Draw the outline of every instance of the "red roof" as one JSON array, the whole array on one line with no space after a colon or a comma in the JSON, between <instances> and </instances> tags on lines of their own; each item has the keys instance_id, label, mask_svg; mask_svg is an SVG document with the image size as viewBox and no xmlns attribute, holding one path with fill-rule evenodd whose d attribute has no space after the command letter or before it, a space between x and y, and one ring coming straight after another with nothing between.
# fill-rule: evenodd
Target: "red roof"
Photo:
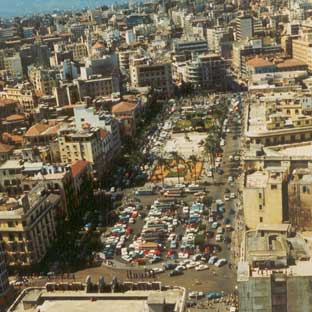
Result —
<instances>
[{"instance_id":1,"label":"red roof","mask_svg":"<svg viewBox=\"0 0 312 312\"><path fill-rule=\"evenodd\" d=\"M85 160L75 160L71 165L72 176L75 178L76 177L89 165L89 162Z\"/></svg>"},{"instance_id":2,"label":"red roof","mask_svg":"<svg viewBox=\"0 0 312 312\"><path fill-rule=\"evenodd\" d=\"M136 103L123 101L117 104L112 107L112 113L117 113L128 112L132 111L136 108L137 104Z\"/></svg>"},{"instance_id":3,"label":"red roof","mask_svg":"<svg viewBox=\"0 0 312 312\"><path fill-rule=\"evenodd\" d=\"M264 59L260 57L257 56L251 59L246 62L247 64L248 65L252 67L259 67L272 66L273 64L273 63Z\"/></svg>"},{"instance_id":4,"label":"red roof","mask_svg":"<svg viewBox=\"0 0 312 312\"><path fill-rule=\"evenodd\" d=\"M13 104L17 104L17 102L13 100L5 99L0 99L0 106L10 105Z\"/></svg>"},{"instance_id":5,"label":"red roof","mask_svg":"<svg viewBox=\"0 0 312 312\"><path fill-rule=\"evenodd\" d=\"M12 151L13 149L14 151L14 146L9 145L1 143L0 144L0 153L7 153Z\"/></svg>"},{"instance_id":6,"label":"red roof","mask_svg":"<svg viewBox=\"0 0 312 312\"><path fill-rule=\"evenodd\" d=\"M25 120L25 118L24 114L15 114L11 115L7 117L6 116L6 121L9 122L20 121Z\"/></svg>"}]
</instances>

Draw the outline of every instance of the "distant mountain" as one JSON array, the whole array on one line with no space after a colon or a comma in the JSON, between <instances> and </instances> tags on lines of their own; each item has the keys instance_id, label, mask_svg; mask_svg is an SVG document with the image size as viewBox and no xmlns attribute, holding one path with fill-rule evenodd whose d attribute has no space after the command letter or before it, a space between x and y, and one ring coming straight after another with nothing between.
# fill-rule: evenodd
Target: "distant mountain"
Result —
<instances>
[{"instance_id":1,"label":"distant mountain","mask_svg":"<svg viewBox=\"0 0 312 312\"><path fill-rule=\"evenodd\" d=\"M28 15L30 14L50 11L58 9L60 10L71 9L80 9L86 7L94 7L102 5L109 5L119 1L109 0L104 1L98 0L0 0L0 17L7 17Z\"/></svg>"}]
</instances>

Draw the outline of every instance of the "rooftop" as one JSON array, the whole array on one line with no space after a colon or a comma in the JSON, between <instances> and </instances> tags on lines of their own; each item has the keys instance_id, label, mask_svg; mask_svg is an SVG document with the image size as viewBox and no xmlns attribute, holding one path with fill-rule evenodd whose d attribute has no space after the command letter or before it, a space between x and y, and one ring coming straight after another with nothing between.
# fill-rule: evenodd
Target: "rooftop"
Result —
<instances>
[{"instance_id":1,"label":"rooftop","mask_svg":"<svg viewBox=\"0 0 312 312\"><path fill-rule=\"evenodd\" d=\"M125 292L105 293L89 293L84 290L58 290L48 291L47 288L52 286L52 282L44 288L38 288L34 289L30 288L22 293L11 307L8 312L20 312L27 311L32 312L39 311L43 312L58 311L74 312L79 311L88 311L92 312L109 311L121 312L125 311L138 312L147 312L152 311L155 305L158 307L166 305L172 311L183 312L184 303L184 288L172 288L165 290L130 290Z\"/></svg>"},{"instance_id":2,"label":"rooftop","mask_svg":"<svg viewBox=\"0 0 312 312\"><path fill-rule=\"evenodd\" d=\"M74 162L71 165L72 176L75 178L77 176L89 165L89 162L85 160L78 160Z\"/></svg>"},{"instance_id":3,"label":"rooftop","mask_svg":"<svg viewBox=\"0 0 312 312\"><path fill-rule=\"evenodd\" d=\"M112 113L116 113L129 112L135 110L135 109L137 105L136 103L124 101L117 104L112 107Z\"/></svg>"},{"instance_id":4,"label":"rooftop","mask_svg":"<svg viewBox=\"0 0 312 312\"><path fill-rule=\"evenodd\" d=\"M253 67L260 67L271 66L275 65L271 62L267 60L257 56L251 59L246 62L247 65Z\"/></svg>"}]
</instances>

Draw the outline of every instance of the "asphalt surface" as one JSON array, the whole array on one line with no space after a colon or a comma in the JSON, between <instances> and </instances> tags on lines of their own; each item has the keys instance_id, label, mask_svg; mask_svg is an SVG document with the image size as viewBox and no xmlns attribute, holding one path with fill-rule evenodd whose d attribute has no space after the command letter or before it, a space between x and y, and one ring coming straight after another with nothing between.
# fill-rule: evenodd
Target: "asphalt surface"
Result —
<instances>
[{"instance_id":1,"label":"asphalt surface","mask_svg":"<svg viewBox=\"0 0 312 312\"><path fill-rule=\"evenodd\" d=\"M219 243L222 248L221 252L215 254L220 258L226 258L233 266L226 265L220 268L212 266L207 270L198 272L193 269L185 270L183 275L170 277L168 271L157 275L154 279L159 280L165 284L170 285L178 285L186 287L190 291L202 291L206 292L215 291L221 292L225 294L230 294L235 291L236 279L236 269L234 261L234 257L237 253L238 247L233 238L232 244ZM224 193L226 188L238 195L240 168L240 161L230 161L228 156L240 153L241 144L240 140L241 136L241 127L232 124L229 119L229 127L231 132L226 134L222 163L223 175L215 174L214 178L208 178L204 171L202 181L209 182L208 191L208 195L213 197L214 200L221 199L225 202L225 210L224 217L229 219L234 228L237 228L236 223L238 219L238 210L240 206L239 199L224 201ZM108 280L115 276L122 280L127 280L127 270L119 268L117 264L113 267L104 266L100 267L90 268L76 273L76 278L84 280L88 274L96 281L102 274ZM159 198L159 194L154 196L140 196L141 201L144 206L149 205L156 199ZM131 225L135 232L139 231L143 224L143 220L138 220L135 224ZM133 272L141 272L145 268L133 266L131 267ZM227 180L229 175L237 177L233 183L228 184ZM189 196L182 199L189 203L193 201L193 197ZM235 215L229 212L231 209L235 211ZM216 243L213 237L210 243Z\"/></svg>"}]
</instances>

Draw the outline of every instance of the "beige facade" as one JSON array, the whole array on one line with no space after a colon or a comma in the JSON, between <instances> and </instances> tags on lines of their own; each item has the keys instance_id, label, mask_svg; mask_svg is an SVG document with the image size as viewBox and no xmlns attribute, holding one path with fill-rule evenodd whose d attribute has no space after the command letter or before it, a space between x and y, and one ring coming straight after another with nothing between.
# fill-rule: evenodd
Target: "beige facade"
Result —
<instances>
[{"instance_id":1,"label":"beige facade","mask_svg":"<svg viewBox=\"0 0 312 312\"><path fill-rule=\"evenodd\" d=\"M59 208L61 200L60 195L50 193L44 184L39 183L28 192L24 194L19 198L9 198L2 194L2 203L0 206L0 239L6 256L7 264L10 266L18 267L32 265L38 263L45 256L49 246L56 237L56 213Z\"/></svg>"},{"instance_id":2,"label":"beige facade","mask_svg":"<svg viewBox=\"0 0 312 312\"><path fill-rule=\"evenodd\" d=\"M130 70L131 86L135 88L139 87L143 87L150 86L155 89L161 90L165 96L171 96L173 93L172 76L171 67L171 63L159 63L155 64L151 63L145 57L139 58L135 58L133 57L130 61Z\"/></svg>"},{"instance_id":3,"label":"beige facade","mask_svg":"<svg viewBox=\"0 0 312 312\"><path fill-rule=\"evenodd\" d=\"M4 95L6 99L17 101L20 103L24 112L33 112L35 108L36 106L37 108L37 98L34 93L33 90L25 86L21 85L16 85L18 86L4 88Z\"/></svg>"},{"instance_id":4,"label":"beige facade","mask_svg":"<svg viewBox=\"0 0 312 312\"><path fill-rule=\"evenodd\" d=\"M87 47L85 43L73 43L75 44L70 44L66 46L66 49L70 51L70 50L73 51L73 57L74 61L79 61L85 58L86 57L88 57L88 51Z\"/></svg>"},{"instance_id":5,"label":"beige facade","mask_svg":"<svg viewBox=\"0 0 312 312\"><path fill-rule=\"evenodd\" d=\"M289 183L288 188L288 200L290 221L292 225L298 228L311 231L312 229L312 176L309 170L305 169L306 170L297 170L294 174L294 179Z\"/></svg>"},{"instance_id":6,"label":"beige facade","mask_svg":"<svg viewBox=\"0 0 312 312\"><path fill-rule=\"evenodd\" d=\"M60 78L57 73L53 70L48 70L40 68L35 68L34 66L29 72L29 78L34 87L36 91L43 95L52 95L53 93L53 88L57 86L58 84L57 79Z\"/></svg>"},{"instance_id":7,"label":"beige facade","mask_svg":"<svg viewBox=\"0 0 312 312\"><path fill-rule=\"evenodd\" d=\"M302 38L300 39L296 39L292 40L292 48L293 58L304 63L308 65L309 70L311 70L312 68L312 41Z\"/></svg>"},{"instance_id":8,"label":"beige facade","mask_svg":"<svg viewBox=\"0 0 312 312\"><path fill-rule=\"evenodd\" d=\"M246 176L246 183L243 191L244 213L246 226L251 229L255 229L259 223L272 224L280 224L287 220L287 189L285 179L285 175L282 169L269 169L264 171L258 171Z\"/></svg>"}]
</instances>

